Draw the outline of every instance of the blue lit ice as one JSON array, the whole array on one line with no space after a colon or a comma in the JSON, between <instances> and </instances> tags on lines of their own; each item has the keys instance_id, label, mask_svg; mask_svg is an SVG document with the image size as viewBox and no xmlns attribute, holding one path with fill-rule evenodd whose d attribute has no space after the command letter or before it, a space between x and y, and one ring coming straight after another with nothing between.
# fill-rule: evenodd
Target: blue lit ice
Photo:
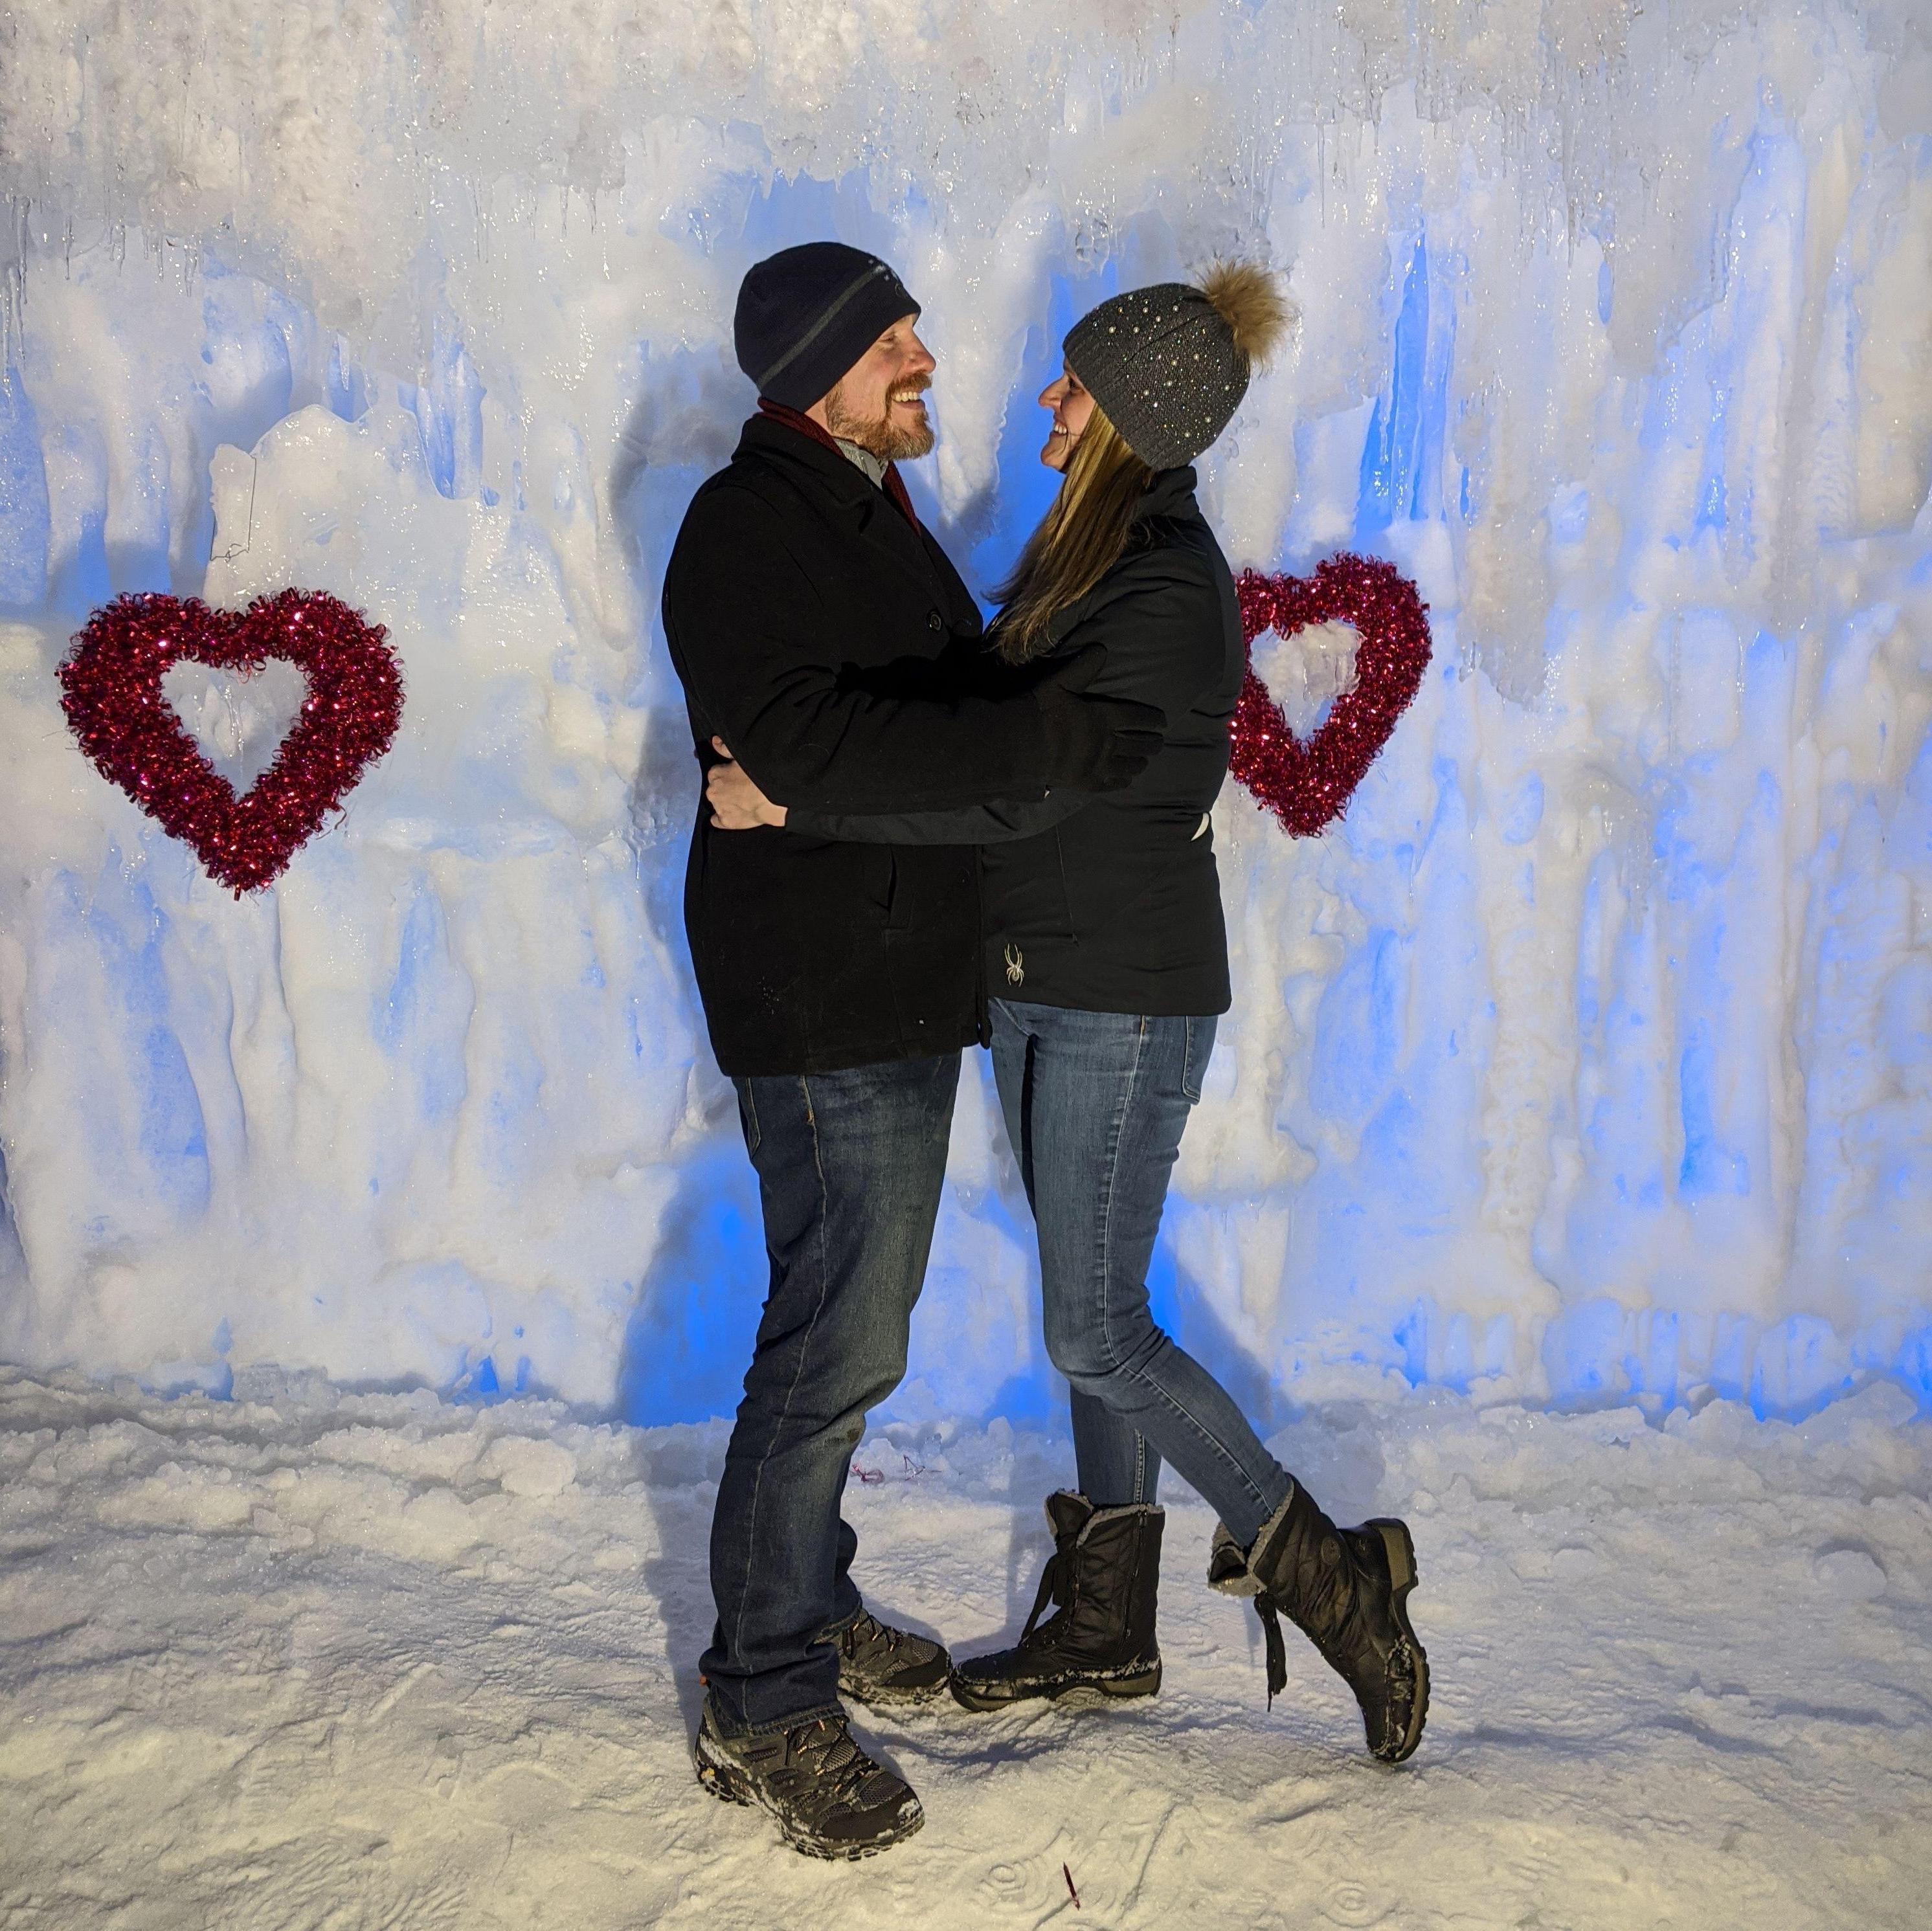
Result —
<instances>
[{"instance_id":1,"label":"blue lit ice","mask_svg":"<svg viewBox=\"0 0 1932 1931\"><path fill-rule=\"evenodd\" d=\"M1216 810L1238 991L1173 1199L1156 1285L1180 1333L1261 1408L1438 1384L1485 1400L1677 1407L1714 1393L1798 1414L1875 1375L1932 1395L1932 52L1912 10L1810 0L1421 9L1254 4L560 8L130 7L50 0L14 16L0 134L5 382L0 388L0 731L9 784L0 862L0 1360L215 1389L250 1363L485 1396L528 1390L650 1423L699 1420L730 1408L764 1270L752 1188L695 1006L676 906L694 775L654 610L670 532L751 400L726 351L730 292L756 254L827 232L889 253L927 303L943 443L912 489L983 590L1046 500L1030 406L1066 323L1100 293L1242 250L1290 271L1301 334L1207 466L1205 499L1237 562L1294 569L1349 545L1396 559L1433 607L1438 653L1422 694L1340 828L1294 845L1236 790ZM391 628L410 693L398 744L273 891L238 906L81 760L61 725L50 670L87 611L116 591L164 588L232 603L290 583L334 591ZM902 1417L1048 1414L1023 1207L977 1065L968 1065L950 1192Z\"/></svg>"}]
</instances>

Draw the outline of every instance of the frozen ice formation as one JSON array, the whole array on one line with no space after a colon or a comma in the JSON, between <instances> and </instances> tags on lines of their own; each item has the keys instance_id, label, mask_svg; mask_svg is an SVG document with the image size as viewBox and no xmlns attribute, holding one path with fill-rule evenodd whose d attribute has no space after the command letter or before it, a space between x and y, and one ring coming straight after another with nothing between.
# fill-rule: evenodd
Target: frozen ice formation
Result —
<instances>
[{"instance_id":1,"label":"frozen ice formation","mask_svg":"<svg viewBox=\"0 0 1932 1931\"><path fill-rule=\"evenodd\" d=\"M46 0L2 23L0 736L9 784L0 856L0 1359L218 1390L250 1363L488 1394L521 1389L652 1421L728 1411L765 1264L728 1093L704 1045L676 910L694 772L654 610L670 532L750 400L728 353L731 292L751 259L830 232L890 254L926 303L944 439L914 493L983 590L1046 500L1031 403L1070 319L1102 292L1245 250L1287 269L1302 327L1204 467L1204 499L1238 563L1296 569L1345 546L1395 559L1432 606L1436 667L1341 827L1298 846L1236 793L1216 811L1238 994L1181 1165L1155 1285L1163 1310L1254 1405L1409 1381L1517 1401L1694 1402L1705 1390L1798 1412L1874 1374L1932 1390L1932 33L1921 6L1792 0L1373 4L814 4L238 7ZM272 892L238 905L76 756L50 673L86 612L117 590L160 587L233 603L291 583L334 592L390 628L410 691L398 743ZM901 1414L1037 1414L1054 1401L1036 1332L1026 1220L983 1078L969 1064L940 1238ZM274 700L200 685L180 694L220 754L254 769Z\"/></svg>"}]
</instances>

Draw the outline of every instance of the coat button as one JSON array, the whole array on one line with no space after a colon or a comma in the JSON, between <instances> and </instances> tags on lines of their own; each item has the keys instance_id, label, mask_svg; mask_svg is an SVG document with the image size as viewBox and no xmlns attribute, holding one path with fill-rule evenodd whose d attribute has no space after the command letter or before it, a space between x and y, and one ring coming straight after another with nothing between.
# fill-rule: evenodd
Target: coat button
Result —
<instances>
[{"instance_id":1,"label":"coat button","mask_svg":"<svg viewBox=\"0 0 1932 1931\"><path fill-rule=\"evenodd\" d=\"M928 620L928 628L934 632L939 632L944 627L943 620L940 613L936 610L929 613Z\"/></svg>"}]
</instances>

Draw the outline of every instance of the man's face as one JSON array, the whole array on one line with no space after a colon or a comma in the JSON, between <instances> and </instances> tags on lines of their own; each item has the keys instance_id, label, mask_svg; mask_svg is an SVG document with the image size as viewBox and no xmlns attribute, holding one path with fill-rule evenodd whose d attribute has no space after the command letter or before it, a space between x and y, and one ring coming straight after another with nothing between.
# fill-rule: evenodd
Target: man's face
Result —
<instances>
[{"instance_id":1,"label":"man's face","mask_svg":"<svg viewBox=\"0 0 1932 1931\"><path fill-rule=\"evenodd\" d=\"M922 395L928 388L935 361L914 331L914 317L907 316L886 331L812 412L834 435L850 441L885 461L910 460L926 455L934 446L934 436Z\"/></svg>"}]
</instances>

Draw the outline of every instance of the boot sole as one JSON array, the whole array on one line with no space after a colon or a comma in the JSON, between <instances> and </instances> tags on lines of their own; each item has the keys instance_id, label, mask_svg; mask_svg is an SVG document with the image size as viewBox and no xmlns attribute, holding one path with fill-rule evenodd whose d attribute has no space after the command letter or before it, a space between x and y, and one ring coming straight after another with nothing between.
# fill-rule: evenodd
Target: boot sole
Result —
<instances>
[{"instance_id":1,"label":"boot sole","mask_svg":"<svg viewBox=\"0 0 1932 1931\"><path fill-rule=\"evenodd\" d=\"M1101 1709L1121 1702L1150 1696L1158 1693L1162 1681L1162 1666L1156 1662L1151 1669L1130 1675L1106 1678L1081 1678L1017 1688L1005 1694L995 1693L953 1677L950 1685L954 1699L964 1708L979 1714L1012 1708L1025 1702L1044 1700L1060 1708L1075 1712Z\"/></svg>"},{"instance_id":2,"label":"boot sole","mask_svg":"<svg viewBox=\"0 0 1932 1931\"><path fill-rule=\"evenodd\" d=\"M692 1743L692 1756L698 1783L719 1800L736 1806L763 1809L778 1822L784 1840L800 1854L828 1861L856 1861L889 1849L911 1837L923 1827L923 1810L915 1797L910 1813L903 1814L900 1825L892 1833L861 1845L833 1844L811 1837L770 1803L754 1780L728 1758L711 1753L701 1729Z\"/></svg>"},{"instance_id":3,"label":"boot sole","mask_svg":"<svg viewBox=\"0 0 1932 1931\"><path fill-rule=\"evenodd\" d=\"M1399 1520L1379 1518L1364 1525L1377 1531L1383 1543L1392 1584L1391 1610L1394 1618L1415 1660L1417 1691L1407 1729L1399 1747L1392 1752L1377 1753L1381 1760L1393 1764L1403 1762L1415 1752L1425 1726L1430 1696L1430 1678L1426 1652L1415 1635L1408 1613L1407 1599L1418 1578L1412 1537L1406 1524Z\"/></svg>"}]
</instances>

